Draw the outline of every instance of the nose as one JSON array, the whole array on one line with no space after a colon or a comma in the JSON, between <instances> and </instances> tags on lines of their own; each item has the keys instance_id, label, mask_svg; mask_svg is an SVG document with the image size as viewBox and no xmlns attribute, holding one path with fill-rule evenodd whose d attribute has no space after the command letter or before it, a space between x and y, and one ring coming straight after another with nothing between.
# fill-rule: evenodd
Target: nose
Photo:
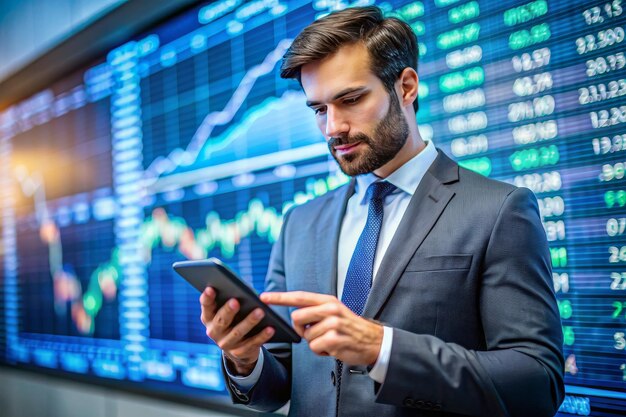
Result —
<instances>
[{"instance_id":1,"label":"nose","mask_svg":"<svg viewBox=\"0 0 626 417\"><path fill-rule=\"evenodd\" d=\"M340 111L335 108L329 105L326 112L326 120L325 133L327 137L336 137L348 134L349 129L349 125L347 121L343 116Z\"/></svg>"}]
</instances>

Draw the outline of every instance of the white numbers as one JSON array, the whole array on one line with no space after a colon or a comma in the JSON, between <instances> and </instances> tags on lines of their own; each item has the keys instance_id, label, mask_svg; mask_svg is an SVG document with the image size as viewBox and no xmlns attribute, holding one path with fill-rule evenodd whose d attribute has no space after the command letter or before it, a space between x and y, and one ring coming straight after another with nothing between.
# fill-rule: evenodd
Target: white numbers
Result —
<instances>
[{"instance_id":1,"label":"white numbers","mask_svg":"<svg viewBox=\"0 0 626 417\"><path fill-rule=\"evenodd\" d=\"M559 196L553 197L547 197L538 199L538 203L540 214L542 218L555 217L561 216L564 212L565 206L563 198Z\"/></svg>"},{"instance_id":2,"label":"white numbers","mask_svg":"<svg viewBox=\"0 0 626 417\"><path fill-rule=\"evenodd\" d=\"M446 96L443 100L443 107L446 112L451 113L472 109L478 107L484 106L486 101L483 89L478 88L461 93Z\"/></svg>"},{"instance_id":3,"label":"white numbers","mask_svg":"<svg viewBox=\"0 0 626 417\"><path fill-rule=\"evenodd\" d=\"M528 71L548 65L550 62L551 53L549 48L542 48L532 52L531 54L527 53L524 53L518 56L513 56L512 61L513 67L516 72L523 72Z\"/></svg>"},{"instance_id":4,"label":"white numbers","mask_svg":"<svg viewBox=\"0 0 626 417\"><path fill-rule=\"evenodd\" d=\"M553 113L555 109L555 101L552 95L548 95L536 98L531 101L519 102L510 104L508 108L508 120L511 122L516 122L549 115Z\"/></svg>"},{"instance_id":5,"label":"white numbers","mask_svg":"<svg viewBox=\"0 0 626 417\"><path fill-rule=\"evenodd\" d=\"M605 164L602 166L601 173L599 177L600 181L604 181L606 182L614 180L619 180L624 178L625 172L625 166L623 162L619 162L614 164Z\"/></svg>"},{"instance_id":6,"label":"white numbers","mask_svg":"<svg viewBox=\"0 0 626 417\"><path fill-rule=\"evenodd\" d=\"M610 218L606 224L606 231L609 237L613 237L623 235L626 230L626 218L620 218L618 219L614 218Z\"/></svg>"},{"instance_id":7,"label":"white numbers","mask_svg":"<svg viewBox=\"0 0 626 417\"><path fill-rule=\"evenodd\" d=\"M610 274L611 282L610 286L611 290L626 290L626 273L624 272L619 273L617 272L613 272Z\"/></svg>"},{"instance_id":8,"label":"white numbers","mask_svg":"<svg viewBox=\"0 0 626 417\"><path fill-rule=\"evenodd\" d=\"M579 89L579 102L584 105L606 100L608 100L626 95L626 80L624 79L612 81L607 84L602 83Z\"/></svg>"},{"instance_id":9,"label":"white numbers","mask_svg":"<svg viewBox=\"0 0 626 417\"><path fill-rule=\"evenodd\" d=\"M455 69L460 68L467 65L479 62L482 58L482 51L481 46L475 45L464 49L451 52L446 55L446 62L447 66L451 69Z\"/></svg>"},{"instance_id":10,"label":"white numbers","mask_svg":"<svg viewBox=\"0 0 626 417\"><path fill-rule=\"evenodd\" d=\"M536 194L547 192L559 191L561 189L562 183L561 177L559 171L553 171L540 174L536 173L521 175L514 177L514 185L528 188Z\"/></svg>"},{"instance_id":11,"label":"white numbers","mask_svg":"<svg viewBox=\"0 0 626 417\"><path fill-rule=\"evenodd\" d=\"M563 220L557 221L548 221L544 223L544 227L548 241L551 242L565 239L565 224Z\"/></svg>"},{"instance_id":12,"label":"white numbers","mask_svg":"<svg viewBox=\"0 0 626 417\"><path fill-rule=\"evenodd\" d=\"M558 126L556 120L550 120L548 121L519 126L513 129L512 133L515 144L525 145L555 138L558 134Z\"/></svg>"},{"instance_id":13,"label":"white numbers","mask_svg":"<svg viewBox=\"0 0 626 417\"><path fill-rule=\"evenodd\" d=\"M569 290L569 277L567 273L561 273L553 272L552 276L553 282L554 291L558 293L558 292L567 293Z\"/></svg>"},{"instance_id":14,"label":"white numbers","mask_svg":"<svg viewBox=\"0 0 626 417\"><path fill-rule=\"evenodd\" d=\"M451 133L455 134L459 134L467 132L472 131L483 129L487 127L488 123L487 116L485 112L474 112L465 115L461 115L451 118L448 122L448 126Z\"/></svg>"},{"instance_id":15,"label":"white numbers","mask_svg":"<svg viewBox=\"0 0 626 417\"><path fill-rule=\"evenodd\" d=\"M487 137L483 134L479 134L481 135L470 136L466 138L458 138L453 140L451 144L451 151L453 155L457 157L461 157L475 154L488 151L488 142Z\"/></svg>"},{"instance_id":16,"label":"white numbers","mask_svg":"<svg viewBox=\"0 0 626 417\"><path fill-rule=\"evenodd\" d=\"M626 262L626 246L616 247L618 246L612 246L608 247L610 255L609 258L609 262L611 263L615 263Z\"/></svg>"},{"instance_id":17,"label":"white numbers","mask_svg":"<svg viewBox=\"0 0 626 417\"><path fill-rule=\"evenodd\" d=\"M516 79L513 86L513 92L518 96L527 96L543 92L552 88L553 84L552 76L550 72L536 74L531 77L529 76Z\"/></svg>"},{"instance_id":18,"label":"white numbers","mask_svg":"<svg viewBox=\"0 0 626 417\"><path fill-rule=\"evenodd\" d=\"M608 137L604 137L596 138L592 139L592 144L593 150L595 155L601 155L618 152L626 150L626 135L620 135L615 135L612 139Z\"/></svg>"},{"instance_id":19,"label":"white numbers","mask_svg":"<svg viewBox=\"0 0 626 417\"><path fill-rule=\"evenodd\" d=\"M610 29L599 31L597 35L588 34L583 37L579 37L576 41L577 52L581 55L590 52L617 44L622 42L625 37L625 33L623 27L615 27L614 29Z\"/></svg>"},{"instance_id":20,"label":"white numbers","mask_svg":"<svg viewBox=\"0 0 626 417\"><path fill-rule=\"evenodd\" d=\"M621 4L621 0L615 0L605 4L603 7L599 6L593 7L582 12L585 22L589 25L603 23L606 19L610 19L621 15L623 11Z\"/></svg>"},{"instance_id":21,"label":"white numbers","mask_svg":"<svg viewBox=\"0 0 626 417\"><path fill-rule=\"evenodd\" d=\"M603 110L591 112L589 113L591 122L593 128L601 128L608 127L620 124L626 122L626 106L614 107L608 110Z\"/></svg>"},{"instance_id":22,"label":"white numbers","mask_svg":"<svg viewBox=\"0 0 626 417\"><path fill-rule=\"evenodd\" d=\"M620 53L609 55L605 58L606 57L600 57L586 61L586 73L588 77L591 77L604 74L608 72L618 70L624 68L626 65L626 59L623 52Z\"/></svg>"}]
</instances>

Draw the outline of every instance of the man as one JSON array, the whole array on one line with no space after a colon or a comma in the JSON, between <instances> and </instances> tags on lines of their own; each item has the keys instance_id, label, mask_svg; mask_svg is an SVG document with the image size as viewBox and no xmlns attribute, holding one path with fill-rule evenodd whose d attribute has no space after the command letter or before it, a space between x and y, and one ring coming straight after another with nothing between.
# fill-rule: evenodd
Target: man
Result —
<instances>
[{"instance_id":1,"label":"man","mask_svg":"<svg viewBox=\"0 0 626 417\"><path fill-rule=\"evenodd\" d=\"M277 307L306 341L290 346L264 345L274 332L269 328L253 337L244 336L262 317L257 310L237 325L231 324L239 306L234 299L218 310L214 303L215 292L208 288L201 297L202 319L208 334L223 350L228 386L234 401L262 411L276 410L290 400L290 416L453 416L457 415L538 417L554 415L563 397L562 337L558 310L551 286L550 257L535 198L529 190L494 181L465 170L421 138L415 120L417 89L417 41L409 26L397 19L384 19L379 8L365 6L331 14L304 28L284 57L281 76L299 80L331 152L344 172L355 177L348 185L286 213L281 235L272 252L263 300Z\"/></svg>"}]
</instances>

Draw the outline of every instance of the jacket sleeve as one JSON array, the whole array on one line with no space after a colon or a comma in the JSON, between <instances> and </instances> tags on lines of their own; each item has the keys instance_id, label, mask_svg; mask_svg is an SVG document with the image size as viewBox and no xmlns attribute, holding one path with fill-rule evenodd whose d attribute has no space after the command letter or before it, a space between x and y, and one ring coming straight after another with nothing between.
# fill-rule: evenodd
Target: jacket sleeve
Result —
<instances>
[{"instance_id":1,"label":"jacket sleeve","mask_svg":"<svg viewBox=\"0 0 626 417\"><path fill-rule=\"evenodd\" d=\"M242 392L234 381L229 378L227 372L223 369L226 380L226 386L234 404L243 404L258 411L269 412L279 409L289 401L291 388L291 343L268 343L262 348L263 360L263 367L258 382L247 392ZM286 291L284 263L285 233L287 226L287 221L291 211L285 214L281 232L278 240L273 246L266 278L266 286L265 291ZM285 321L290 322L290 315L287 307L272 307Z\"/></svg>"},{"instance_id":2,"label":"jacket sleeve","mask_svg":"<svg viewBox=\"0 0 626 417\"><path fill-rule=\"evenodd\" d=\"M534 194L524 188L517 188L507 196L499 212L489 239L482 269L479 305L486 346L484 351L469 350L457 344L449 343L430 335L416 334L395 328L388 372L384 384L376 386L377 401L383 403L427 408L475 416L536 417L550 417L555 414L564 397L562 339L562 332L556 300L552 286L551 262L545 233L541 223Z\"/></svg>"}]
</instances>

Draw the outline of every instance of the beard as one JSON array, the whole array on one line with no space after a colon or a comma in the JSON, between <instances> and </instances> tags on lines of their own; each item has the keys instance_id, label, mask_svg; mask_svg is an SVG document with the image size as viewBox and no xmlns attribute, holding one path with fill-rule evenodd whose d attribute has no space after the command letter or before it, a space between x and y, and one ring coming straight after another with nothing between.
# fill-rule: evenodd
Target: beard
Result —
<instances>
[{"instance_id":1,"label":"beard","mask_svg":"<svg viewBox=\"0 0 626 417\"><path fill-rule=\"evenodd\" d=\"M409 126L399 105L397 96L393 90L390 94L390 105L387 113L374 129L373 137L362 132L351 136L331 137L328 142L330 153L337 162L340 168L346 175L354 176L373 172L392 160L405 144L409 134ZM357 143L362 142L364 150L339 156L333 147Z\"/></svg>"}]
</instances>

